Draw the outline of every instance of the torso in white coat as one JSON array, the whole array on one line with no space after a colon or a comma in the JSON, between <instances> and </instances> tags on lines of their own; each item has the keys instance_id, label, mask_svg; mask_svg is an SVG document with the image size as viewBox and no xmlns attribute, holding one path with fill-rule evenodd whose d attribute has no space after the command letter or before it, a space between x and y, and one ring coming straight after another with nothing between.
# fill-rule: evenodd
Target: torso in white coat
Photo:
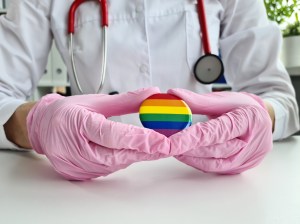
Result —
<instances>
[{"instance_id":1,"label":"torso in white coat","mask_svg":"<svg viewBox=\"0 0 300 224\"><path fill-rule=\"evenodd\" d=\"M145 87L158 86L163 93L172 88L183 88L199 93L211 92L211 85L203 85L196 81L193 74L193 67L196 61L203 53L200 28L196 4L194 0L108 0L109 22L108 33L107 72L104 86L100 93L108 94L116 91L120 93L131 91ZM259 0L205 0L207 21L212 53L219 54L220 48L225 68L225 78L234 91L244 91L256 94L271 103L275 111L276 120L275 125L275 140L287 136L299 129L298 108L296 102L294 90L287 73L279 58L281 35L279 28L268 21L263 2ZM74 79L68 45L68 13L73 0L11 0L7 16L0 18L0 66L1 70L0 83L0 121L3 125L15 110L17 106L23 103L37 86L45 68L52 39L54 40L67 66L72 94L80 94ZM79 81L84 93L95 93L99 86L101 71L102 38L100 9L96 1L88 1L77 9L75 24L74 47L75 58ZM135 114L121 119L122 122L140 125L139 117ZM3 126L0 130L0 139L6 141Z\"/></svg>"},{"instance_id":2,"label":"torso in white coat","mask_svg":"<svg viewBox=\"0 0 300 224\"><path fill-rule=\"evenodd\" d=\"M199 19L194 1L180 0L144 0L120 0L114 1L108 1L109 11L107 70L105 82L102 93L108 93L113 91L124 92L144 87L157 86L163 91L177 87L189 89L198 92L206 92L210 90L211 86L205 86L197 82L192 73L194 64L202 53ZM76 14L76 19L74 41L74 51L79 81L85 93L93 93L97 91L101 74L101 66L102 60L101 55L103 44L100 23L101 19L99 5L93 0L80 6ZM72 93L77 94L79 91L74 80L68 48L68 38L67 34L68 14L72 0L65 1L55 0L52 3L52 10L51 17L52 29L56 43L68 68L72 89ZM222 7L218 1L206 1L208 24L213 53L218 54L218 45L220 22L218 17L221 13Z\"/></svg>"},{"instance_id":3,"label":"torso in white coat","mask_svg":"<svg viewBox=\"0 0 300 224\"><path fill-rule=\"evenodd\" d=\"M193 67L196 61L202 54L202 48L200 28L197 10L194 1L180 0L129 0L108 1L109 14L107 65L105 82L101 92L105 94L116 91L120 93L145 87L158 86L163 93L170 88L180 87L201 93L210 91L211 85L203 85L196 81L193 74ZM84 93L93 93L97 92L101 75L102 52L103 44L100 22L101 18L99 6L96 2L91 1L81 5L76 13L74 43L74 51L78 77ZM51 15L52 29L56 44L67 66L73 94L80 94L74 78L69 51L67 31L69 8L73 1L54 0L52 4L52 11ZM213 53L218 54L218 44L220 24L219 16L222 11L222 5L217 1L206 1L206 11L210 37ZM122 122L139 124L134 115L123 117Z\"/></svg>"}]
</instances>

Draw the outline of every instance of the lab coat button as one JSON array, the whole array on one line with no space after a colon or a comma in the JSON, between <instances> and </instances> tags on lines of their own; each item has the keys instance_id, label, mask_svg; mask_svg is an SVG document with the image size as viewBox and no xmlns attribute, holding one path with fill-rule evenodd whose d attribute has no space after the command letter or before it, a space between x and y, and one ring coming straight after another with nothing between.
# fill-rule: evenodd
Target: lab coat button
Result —
<instances>
[{"instance_id":1,"label":"lab coat button","mask_svg":"<svg viewBox=\"0 0 300 224\"><path fill-rule=\"evenodd\" d=\"M146 65L141 65L140 68L140 72L143 73L148 73L148 66Z\"/></svg>"},{"instance_id":2,"label":"lab coat button","mask_svg":"<svg viewBox=\"0 0 300 224\"><path fill-rule=\"evenodd\" d=\"M141 4L136 6L136 11L139 12L143 12L144 10L144 6Z\"/></svg>"},{"instance_id":3,"label":"lab coat button","mask_svg":"<svg viewBox=\"0 0 300 224\"><path fill-rule=\"evenodd\" d=\"M58 74L62 74L62 69L58 68L57 70L56 68L56 73Z\"/></svg>"}]
</instances>

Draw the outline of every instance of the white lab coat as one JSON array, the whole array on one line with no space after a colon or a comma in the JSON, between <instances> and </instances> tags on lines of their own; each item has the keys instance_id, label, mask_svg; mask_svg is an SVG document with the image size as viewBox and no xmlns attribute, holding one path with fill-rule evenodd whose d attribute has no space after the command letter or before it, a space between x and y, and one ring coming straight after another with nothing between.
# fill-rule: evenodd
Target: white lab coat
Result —
<instances>
[{"instance_id":1,"label":"white lab coat","mask_svg":"<svg viewBox=\"0 0 300 224\"><path fill-rule=\"evenodd\" d=\"M108 56L107 75L102 93L106 94L113 91L125 92L143 87L158 86L162 92L175 87L185 88L200 93L211 92L211 86L198 83L192 74L193 66L202 53L199 22L195 2L191 0L109 0ZM225 68L225 75L229 85L236 91L247 91L258 95L271 103L275 109L276 121L274 139L280 139L290 135L299 129L298 107L295 98L295 94L288 75L278 58L281 44L281 35L277 26L267 20L262 0L205 0L206 10L211 45L213 53L218 54L218 49L221 50ZM0 148L12 148L16 147L6 139L3 126L18 106L26 101L36 87L43 73L53 38L69 70L71 87L73 95L79 93L73 77L68 49L67 28L67 21L68 13L72 0L12 0L7 15L0 18ZM95 2L90 2L82 5L76 15L75 54L80 83L85 93L93 93L97 90L100 77L102 40L100 25L99 8ZM134 115L122 118L122 122L138 124L138 116Z\"/></svg>"}]
</instances>

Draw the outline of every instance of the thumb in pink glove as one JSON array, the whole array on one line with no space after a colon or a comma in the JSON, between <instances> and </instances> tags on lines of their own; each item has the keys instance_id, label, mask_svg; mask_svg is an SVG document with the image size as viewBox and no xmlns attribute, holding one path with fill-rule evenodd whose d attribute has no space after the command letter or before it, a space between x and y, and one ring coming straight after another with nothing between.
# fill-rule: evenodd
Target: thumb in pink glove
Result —
<instances>
[{"instance_id":1,"label":"thumb in pink glove","mask_svg":"<svg viewBox=\"0 0 300 224\"><path fill-rule=\"evenodd\" d=\"M45 154L52 164L55 170L66 178L72 180L85 180L107 175L124 168L137 161L153 160L168 156L170 148L169 139L155 131L134 126L111 121L106 119L108 117L138 112L140 104L148 97L159 92L158 88L149 88L117 95L110 95L96 94L65 97L55 94L51 94L47 95L40 100L30 112L27 118L27 125L30 141L33 147L38 153Z\"/></svg>"},{"instance_id":2,"label":"thumb in pink glove","mask_svg":"<svg viewBox=\"0 0 300 224\"><path fill-rule=\"evenodd\" d=\"M180 149L181 155L176 156L177 159L189 165L205 172L210 172L224 174L233 174L240 173L259 164L267 153L272 149L272 125L271 120L262 100L258 96L247 93L225 92L219 92L200 95L187 90L177 89L172 89L167 93L178 96L188 104L194 114L200 114L215 118L203 123L198 123L170 137L171 143L171 152L175 148Z\"/></svg>"}]
</instances>

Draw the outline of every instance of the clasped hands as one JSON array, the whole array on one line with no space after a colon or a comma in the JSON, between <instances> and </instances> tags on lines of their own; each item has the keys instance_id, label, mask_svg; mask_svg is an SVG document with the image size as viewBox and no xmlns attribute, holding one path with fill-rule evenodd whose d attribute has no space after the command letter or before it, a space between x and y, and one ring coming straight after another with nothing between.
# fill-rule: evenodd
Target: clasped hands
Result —
<instances>
[{"instance_id":1,"label":"clasped hands","mask_svg":"<svg viewBox=\"0 0 300 224\"><path fill-rule=\"evenodd\" d=\"M108 175L118 170L123 169L136 162L154 160L173 156L180 161L202 171L223 174L233 174L240 173L259 164L267 153L272 147L272 123L263 102L259 97L252 94L231 92L219 92L200 95L187 90L179 89L170 89L168 93L178 96L188 104L194 114L203 114L209 117L208 122L199 122L180 132L173 135L168 138L152 130L135 126L112 121L107 119L112 116L118 116L133 113L137 113L142 102L150 96L160 92L158 88L148 88L122 94L114 95L96 94L65 97L55 94L46 95L32 108L27 118L28 135L33 149L39 153L46 155L56 171L68 180L86 180Z\"/></svg>"}]
</instances>

